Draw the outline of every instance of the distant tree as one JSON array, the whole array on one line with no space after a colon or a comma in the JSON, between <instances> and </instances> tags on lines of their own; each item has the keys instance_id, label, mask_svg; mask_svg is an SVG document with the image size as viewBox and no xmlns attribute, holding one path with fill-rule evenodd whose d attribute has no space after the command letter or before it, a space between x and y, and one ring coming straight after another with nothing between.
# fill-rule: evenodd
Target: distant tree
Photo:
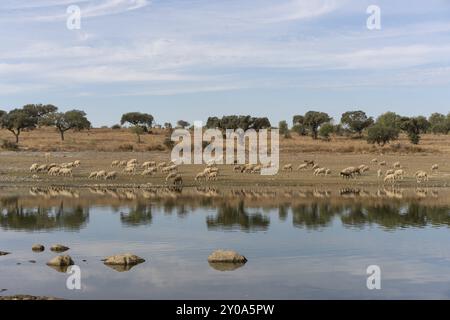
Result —
<instances>
[{"instance_id":1,"label":"distant tree","mask_svg":"<svg viewBox=\"0 0 450 320\"><path fill-rule=\"evenodd\" d=\"M329 139L331 134L334 132L335 127L333 124L329 123L326 123L322 125L319 130L319 135L324 138L327 139Z\"/></svg>"},{"instance_id":2,"label":"distant tree","mask_svg":"<svg viewBox=\"0 0 450 320\"><path fill-rule=\"evenodd\" d=\"M206 124L206 127L211 129L220 128L220 119L217 117L209 117Z\"/></svg>"},{"instance_id":3,"label":"distant tree","mask_svg":"<svg viewBox=\"0 0 450 320\"><path fill-rule=\"evenodd\" d=\"M346 112L342 115L341 119L341 123L348 128L359 135L361 138L363 130L367 128L373 124L374 122L373 118L369 117L367 117L366 113L360 110L358 111L352 111Z\"/></svg>"},{"instance_id":4,"label":"distant tree","mask_svg":"<svg viewBox=\"0 0 450 320\"><path fill-rule=\"evenodd\" d=\"M164 127L167 129L172 129L172 124L170 122L166 122L165 124L164 122Z\"/></svg>"},{"instance_id":5,"label":"distant tree","mask_svg":"<svg viewBox=\"0 0 450 320\"><path fill-rule=\"evenodd\" d=\"M295 115L293 118L293 125L292 130L298 134L299 135L304 136L308 134L308 131L306 126L305 125L304 120L304 116L300 115Z\"/></svg>"},{"instance_id":6,"label":"distant tree","mask_svg":"<svg viewBox=\"0 0 450 320\"><path fill-rule=\"evenodd\" d=\"M317 139L318 134L318 130L319 128L322 124L330 122L332 119L327 113L314 111L309 111L305 114L304 119L304 125L308 127L309 127L311 134L313 139Z\"/></svg>"},{"instance_id":7,"label":"distant tree","mask_svg":"<svg viewBox=\"0 0 450 320\"><path fill-rule=\"evenodd\" d=\"M186 121L182 120L179 120L177 123L178 126L182 128L185 128L190 126L190 123Z\"/></svg>"},{"instance_id":8,"label":"distant tree","mask_svg":"<svg viewBox=\"0 0 450 320\"><path fill-rule=\"evenodd\" d=\"M279 133L285 137L286 138L291 138L290 133L287 122L283 120L279 122Z\"/></svg>"},{"instance_id":9,"label":"distant tree","mask_svg":"<svg viewBox=\"0 0 450 320\"><path fill-rule=\"evenodd\" d=\"M32 130L36 128L40 121L49 115L57 111L57 107L50 104L46 105L38 104L28 104L19 109L19 108L9 111L11 112L0 111L0 126L14 134L16 142L18 144L20 133L24 130Z\"/></svg>"},{"instance_id":10,"label":"distant tree","mask_svg":"<svg viewBox=\"0 0 450 320\"><path fill-rule=\"evenodd\" d=\"M152 126L154 119L152 115L144 113L134 112L130 112L132 113L127 113L122 115L121 121L121 125L128 123L132 124L132 126L131 131L137 135L137 140L139 144L141 141L141 135L146 132L148 132L148 129Z\"/></svg>"},{"instance_id":11,"label":"distant tree","mask_svg":"<svg viewBox=\"0 0 450 320\"><path fill-rule=\"evenodd\" d=\"M367 142L371 144L375 144L375 143L381 146L384 146L385 144L397 139L398 137L399 132L395 128L384 126L380 124L376 124L368 128L368 132Z\"/></svg>"},{"instance_id":12,"label":"distant tree","mask_svg":"<svg viewBox=\"0 0 450 320\"><path fill-rule=\"evenodd\" d=\"M407 117L403 117L401 118L400 129L406 132L409 138L410 142L414 144L418 144L419 143L421 138L419 134L424 133L429 129L430 125L430 124L426 118L422 116L418 116L420 117L413 117L409 118Z\"/></svg>"},{"instance_id":13,"label":"distant tree","mask_svg":"<svg viewBox=\"0 0 450 320\"><path fill-rule=\"evenodd\" d=\"M438 113L433 113L429 118L428 120L430 124L430 128L432 133L437 134L448 134L450 131L450 114L446 116L442 114Z\"/></svg>"},{"instance_id":14,"label":"distant tree","mask_svg":"<svg viewBox=\"0 0 450 320\"><path fill-rule=\"evenodd\" d=\"M378 117L376 121L376 123L381 125L385 127L389 127L398 130L400 130L401 116L393 112L386 112Z\"/></svg>"},{"instance_id":15,"label":"distant tree","mask_svg":"<svg viewBox=\"0 0 450 320\"><path fill-rule=\"evenodd\" d=\"M69 110L71 111L53 113L49 115L44 119L40 121L41 124L49 126L55 126L58 131L59 131L62 141L64 141L64 135L66 131L71 130L82 130L91 128L91 124L87 118L85 112L80 110Z\"/></svg>"},{"instance_id":16,"label":"distant tree","mask_svg":"<svg viewBox=\"0 0 450 320\"><path fill-rule=\"evenodd\" d=\"M120 124L116 124L112 126L111 129L116 130L117 130L121 129L121 125Z\"/></svg>"}]
</instances>

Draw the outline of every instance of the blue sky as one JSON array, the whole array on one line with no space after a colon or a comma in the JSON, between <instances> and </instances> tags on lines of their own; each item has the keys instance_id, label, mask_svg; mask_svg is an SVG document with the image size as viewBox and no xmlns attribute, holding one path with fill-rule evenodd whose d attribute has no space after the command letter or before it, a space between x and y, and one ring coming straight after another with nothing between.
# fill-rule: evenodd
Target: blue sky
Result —
<instances>
[{"instance_id":1,"label":"blue sky","mask_svg":"<svg viewBox=\"0 0 450 320\"><path fill-rule=\"evenodd\" d=\"M324 110L339 120L341 112L360 108L375 116L388 110L408 115L450 112L450 0L373 1L355 0L61 0L1 0L0 5L0 108L7 110L29 103L53 103L63 110L78 108L85 110L94 125L110 125L118 122L123 111L139 111L152 113L158 123L183 119L190 121L205 120L209 115L244 114L268 116L273 123L310 110ZM70 30L66 28L67 7L74 4L81 8L81 30ZM367 30L367 7L373 3L381 8L381 30Z\"/></svg>"}]
</instances>

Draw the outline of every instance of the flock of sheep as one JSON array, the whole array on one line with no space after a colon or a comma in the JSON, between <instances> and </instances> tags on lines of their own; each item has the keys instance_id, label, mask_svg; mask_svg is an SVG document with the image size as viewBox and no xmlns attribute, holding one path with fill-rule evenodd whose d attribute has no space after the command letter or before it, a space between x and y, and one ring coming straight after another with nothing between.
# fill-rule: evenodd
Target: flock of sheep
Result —
<instances>
[{"instance_id":1,"label":"flock of sheep","mask_svg":"<svg viewBox=\"0 0 450 320\"><path fill-rule=\"evenodd\" d=\"M183 178L179 171L179 166L172 162L165 162L147 161L140 164L137 159L129 160L113 160L110 167L118 171L103 170L90 172L88 179L114 180L118 178L118 174L119 169L126 175L131 175L152 176L159 172L165 175L165 182L175 185L183 185ZM73 177L74 169L78 168L81 164L81 160L76 160L72 162L58 164L56 163L47 163L43 164L37 163L32 164L30 168L30 172L35 174L42 173L46 173L50 176ZM408 176L407 173L400 163L396 162L392 165L392 169L387 169L385 172L380 168L388 165L386 161L378 161L378 159L371 159L372 164L380 167L377 171L377 177L382 180L386 184L394 184ZM215 160L207 164L206 168L195 176L195 182L208 181L214 181L218 180L220 171ZM305 161L296 168L297 171L303 171L312 170L313 176L330 176L333 171L329 168L320 166L313 160L303 160ZM347 167L340 171L339 176L345 179L354 179L371 170L368 165L363 164L357 167ZM263 168L271 167L270 163L265 165L255 164L234 165L233 171L241 173L259 174ZM413 175L417 182L420 183L429 181L429 175L426 171L420 170ZM294 166L290 163L282 167L283 172L294 172ZM439 166L435 163L430 169L433 174L439 170ZM45 154L46 161L49 161L51 155ZM143 171L138 172L139 168ZM36 174L32 177L38 177Z\"/></svg>"},{"instance_id":2,"label":"flock of sheep","mask_svg":"<svg viewBox=\"0 0 450 320\"><path fill-rule=\"evenodd\" d=\"M393 165L393 169L388 169L383 173L383 169L378 169L377 174L378 178L383 178L383 182L394 184L398 181L403 179L408 175L399 162L395 162ZM297 171L307 170L311 168L313 171L313 175L318 176L322 175L327 176L333 172L329 168L321 167L312 160L304 160L304 163L297 166ZM354 179L358 176L360 176L366 172L370 171L370 166L363 164L357 167L350 166L344 169L340 172L340 176L344 179ZM423 170L419 170L413 175L418 183L420 183L429 181L429 176L427 172ZM290 163L283 166L283 171L287 172L291 172L294 170L294 166ZM387 161L378 161L378 159L372 159L372 163L381 166L387 166ZM438 163L431 166L431 173L436 173L439 169Z\"/></svg>"}]
</instances>

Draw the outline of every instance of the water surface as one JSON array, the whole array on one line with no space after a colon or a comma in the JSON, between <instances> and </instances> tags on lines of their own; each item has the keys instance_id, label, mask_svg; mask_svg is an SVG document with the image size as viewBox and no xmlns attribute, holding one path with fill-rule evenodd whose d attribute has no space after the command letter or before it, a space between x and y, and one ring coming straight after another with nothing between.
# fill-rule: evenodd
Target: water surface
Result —
<instances>
[{"instance_id":1,"label":"water surface","mask_svg":"<svg viewBox=\"0 0 450 320\"><path fill-rule=\"evenodd\" d=\"M191 190L168 189L124 190L107 189L73 190L60 188L34 189L28 190L3 190L0 199L0 251L8 251L13 254L0 257L0 289L3 295L25 294L50 296L73 299L396 299L450 299L450 208L447 202L449 190L272 190L256 191L239 189L220 191L208 188ZM40 242L47 247L59 242L72 248L68 253L82 270L82 290L66 289L67 275L45 265L55 254L47 250L42 253L32 253L31 245ZM207 258L212 251L220 248L233 249L246 256L249 261L245 266L222 267L208 265ZM114 270L100 262L107 255L131 252L145 258L146 262L128 270ZM382 271L382 291L369 291L366 285L366 268L371 265L379 265Z\"/></svg>"}]
</instances>

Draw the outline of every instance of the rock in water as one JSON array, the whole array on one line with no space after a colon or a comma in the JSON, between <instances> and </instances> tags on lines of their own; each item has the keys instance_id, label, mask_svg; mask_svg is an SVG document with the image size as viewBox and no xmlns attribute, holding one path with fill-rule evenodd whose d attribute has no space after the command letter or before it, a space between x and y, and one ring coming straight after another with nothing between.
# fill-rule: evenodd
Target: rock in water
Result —
<instances>
[{"instance_id":1,"label":"rock in water","mask_svg":"<svg viewBox=\"0 0 450 320\"><path fill-rule=\"evenodd\" d=\"M32 247L32 251L37 252L42 252L46 249L45 248L42 244L34 244Z\"/></svg>"},{"instance_id":2,"label":"rock in water","mask_svg":"<svg viewBox=\"0 0 450 320\"><path fill-rule=\"evenodd\" d=\"M10 254L11 253L7 252L0 251L0 256L2 256Z\"/></svg>"},{"instance_id":3,"label":"rock in water","mask_svg":"<svg viewBox=\"0 0 450 320\"><path fill-rule=\"evenodd\" d=\"M117 255L108 257L102 261L105 263L103 264L110 265L132 266L145 262L145 260L135 255L127 253L128 254Z\"/></svg>"},{"instance_id":4,"label":"rock in water","mask_svg":"<svg viewBox=\"0 0 450 320\"><path fill-rule=\"evenodd\" d=\"M50 250L54 252L64 252L69 250L70 248L60 244L55 244L57 245L53 245Z\"/></svg>"},{"instance_id":5,"label":"rock in water","mask_svg":"<svg viewBox=\"0 0 450 320\"><path fill-rule=\"evenodd\" d=\"M230 250L218 250L214 252L208 257L208 262L211 263L235 263L242 264L247 262L247 259L243 256L234 251Z\"/></svg>"},{"instance_id":6,"label":"rock in water","mask_svg":"<svg viewBox=\"0 0 450 320\"><path fill-rule=\"evenodd\" d=\"M74 265L74 262L70 256L66 255L62 256L58 256L54 258L47 263L48 266L57 266L61 267Z\"/></svg>"}]
</instances>

